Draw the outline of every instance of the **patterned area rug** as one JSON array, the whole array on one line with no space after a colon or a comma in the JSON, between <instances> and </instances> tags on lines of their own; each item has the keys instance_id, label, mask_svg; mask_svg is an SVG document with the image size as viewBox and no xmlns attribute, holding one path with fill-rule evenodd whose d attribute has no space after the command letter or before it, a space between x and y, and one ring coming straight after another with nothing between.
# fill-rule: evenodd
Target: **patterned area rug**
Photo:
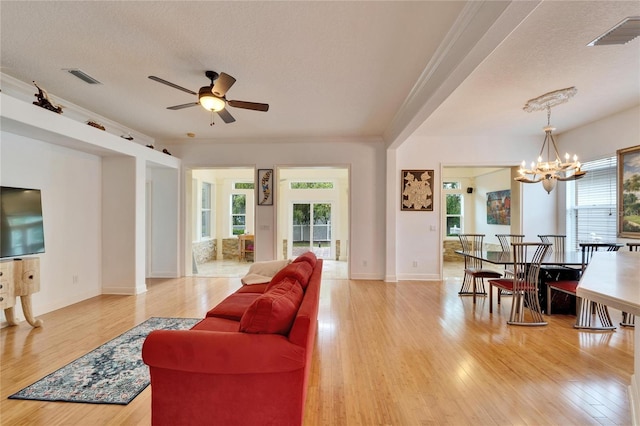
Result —
<instances>
[{"instance_id":1,"label":"patterned area rug","mask_svg":"<svg viewBox=\"0 0 640 426\"><path fill-rule=\"evenodd\" d=\"M201 319L152 317L144 322L29 386L10 396L9 399L17 399L126 405L130 402L150 384L149 369L143 362L141 356L142 345L146 337L151 331L161 329L189 329Z\"/></svg>"}]
</instances>

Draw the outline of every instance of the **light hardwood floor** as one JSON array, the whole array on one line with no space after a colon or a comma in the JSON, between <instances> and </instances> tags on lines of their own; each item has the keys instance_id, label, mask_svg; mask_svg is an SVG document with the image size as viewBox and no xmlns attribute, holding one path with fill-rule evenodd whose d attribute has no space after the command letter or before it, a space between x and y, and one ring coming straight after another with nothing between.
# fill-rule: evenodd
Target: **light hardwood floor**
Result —
<instances>
[{"instance_id":1,"label":"light hardwood floor","mask_svg":"<svg viewBox=\"0 0 640 426\"><path fill-rule=\"evenodd\" d=\"M572 328L575 317L561 315L548 317L549 326L532 328L506 325L511 299L504 296L502 306L489 315L487 298L480 298L475 307L469 297L459 297L460 278L452 274L444 282L386 282L323 279L318 331L306 406L305 425L501 425L522 424L591 425L610 424L627 425L631 423L627 389L633 369L633 329L619 329L614 333L582 332ZM182 278L149 281L147 293L137 296L100 296L39 317L45 322L42 328L34 329L24 322L1 330L0 425L51 425L150 424L150 387L127 406L119 406L8 400L8 396L152 316L199 317L240 285L238 278ZM614 321L619 323L619 313L613 310Z\"/></svg>"}]
</instances>

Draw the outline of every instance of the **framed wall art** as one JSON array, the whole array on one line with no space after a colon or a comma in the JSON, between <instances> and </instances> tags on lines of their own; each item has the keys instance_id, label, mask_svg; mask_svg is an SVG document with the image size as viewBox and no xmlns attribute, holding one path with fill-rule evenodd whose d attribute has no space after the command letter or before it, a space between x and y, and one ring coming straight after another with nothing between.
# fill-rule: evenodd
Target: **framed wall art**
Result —
<instances>
[{"instance_id":1,"label":"framed wall art","mask_svg":"<svg viewBox=\"0 0 640 426\"><path fill-rule=\"evenodd\" d=\"M510 225L510 214L511 192L510 190L500 190L500 191L487 192L487 224Z\"/></svg>"},{"instance_id":2,"label":"framed wall art","mask_svg":"<svg viewBox=\"0 0 640 426\"><path fill-rule=\"evenodd\" d=\"M433 211L433 190L434 170L402 170L401 181L401 210L406 211Z\"/></svg>"},{"instance_id":3,"label":"framed wall art","mask_svg":"<svg viewBox=\"0 0 640 426\"><path fill-rule=\"evenodd\" d=\"M623 149L617 151L618 169L618 184L617 188L618 204L618 233L620 237L636 238L640 238L640 145Z\"/></svg>"},{"instance_id":4,"label":"framed wall art","mask_svg":"<svg viewBox=\"0 0 640 426\"><path fill-rule=\"evenodd\" d=\"M273 169L258 169L258 185L257 204L259 205L268 206L273 205Z\"/></svg>"}]
</instances>

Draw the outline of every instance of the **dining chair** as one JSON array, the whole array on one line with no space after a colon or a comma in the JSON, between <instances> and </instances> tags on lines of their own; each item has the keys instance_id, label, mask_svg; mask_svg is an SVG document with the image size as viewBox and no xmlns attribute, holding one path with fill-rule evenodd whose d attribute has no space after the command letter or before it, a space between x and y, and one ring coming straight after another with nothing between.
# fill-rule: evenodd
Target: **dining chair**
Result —
<instances>
[{"instance_id":1,"label":"dining chair","mask_svg":"<svg viewBox=\"0 0 640 426\"><path fill-rule=\"evenodd\" d=\"M473 303L476 303L476 294L486 295L486 291L484 285L484 278L500 278L502 274L495 271L483 268L483 261L470 256L464 256L465 265L463 282L460 291L457 293L461 296L473 295ZM467 253L480 252L484 249L483 241L485 234L458 234L461 243L463 252Z\"/></svg>"},{"instance_id":2,"label":"dining chair","mask_svg":"<svg viewBox=\"0 0 640 426\"><path fill-rule=\"evenodd\" d=\"M538 235L542 242L551 244L550 252L565 252L565 245L566 237L565 235L549 234Z\"/></svg>"},{"instance_id":3,"label":"dining chair","mask_svg":"<svg viewBox=\"0 0 640 426\"><path fill-rule=\"evenodd\" d=\"M622 326L631 327L635 327L635 315L623 311L622 314L622 320L620 324ZM640 251L640 242L632 242L634 243L628 242L627 245L629 247L629 251Z\"/></svg>"},{"instance_id":4,"label":"dining chair","mask_svg":"<svg viewBox=\"0 0 640 426\"><path fill-rule=\"evenodd\" d=\"M551 254L560 254L565 252L566 243L566 236L558 234L542 234L537 236L543 241L541 242L550 243L551 245L549 252ZM568 268L563 266L549 265L545 265L542 269L545 274L546 274L547 278L551 278L552 274L556 276L555 281L560 276L557 274L558 270L565 270Z\"/></svg>"},{"instance_id":5,"label":"dining chair","mask_svg":"<svg viewBox=\"0 0 640 426\"><path fill-rule=\"evenodd\" d=\"M489 279L490 314L493 312L493 287L511 292L513 297L510 316L506 324L513 325L540 326L547 325L542 314L538 294L539 290L538 281L540 266L544 257L552 244L541 242L517 242L511 244L513 256L513 273L511 278ZM499 306L501 301L500 290L497 294ZM529 316L525 315L526 310L530 311Z\"/></svg>"},{"instance_id":6,"label":"dining chair","mask_svg":"<svg viewBox=\"0 0 640 426\"><path fill-rule=\"evenodd\" d=\"M551 302L552 290L563 292L572 295L576 297L576 313L577 317L574 327L578 329L597 330L603 331L616 330L612 322L606 305L583 298L577 296L576 292L579 282L579 280L563 280L559 281L545 282L547 289L547 313L551 315ZM580 276L584 273L594 252L599 251L618 251L621 245L613 243L579 243L582 253L582 264ZM594 319L594 312L597 316L601 325L597 325Z\"/></svg>"},{"instance_id":7,"label":"dining chair","mask_svg":"<svg viewBox=\"0 0 640 426\"><path fill-rule=\"evenodd\" d=\"M524 235L520 234L495 234L499 241L503 253L509 253L511 250L511 243L519 243L524 241ZM504 276L509 277L513 276L513 265L509 265L504 266Z\"/></svg>"}]
</instances>

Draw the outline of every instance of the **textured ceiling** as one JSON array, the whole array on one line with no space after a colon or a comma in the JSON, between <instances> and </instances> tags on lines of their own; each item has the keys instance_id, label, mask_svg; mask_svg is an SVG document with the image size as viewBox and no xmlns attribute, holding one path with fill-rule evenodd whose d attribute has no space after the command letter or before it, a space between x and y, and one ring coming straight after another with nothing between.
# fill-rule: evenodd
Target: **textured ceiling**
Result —
<instances>
[{"instance_id":1,"label":"textured ceiling","mask_svg":"<svg viewBox=\"0 0 640 426\"><path fill-rule=\"evenodd\" d=\"M640 2L513 2L335 2L115 2L1 1L0 6L0 72L25 82L37 81L55 98L67 101L161 141L189 140L185 134L195 132L196 142L242 140L385 140L390 144L420 126L418 133L440 135L500 131L538 135L545 119L521 112L525 101L546 92L575 84L579 93L565 108L561 131L638 104L640 91L640 39L625 45L587 48L586 44L625 17L640 14ZM237 79L226 98L271 104L267 113L228 108L237 121L226 125L215 115L215 126L210 126L211 115L198 106L172 112L165 107L195 101L196 97L147 79L152 74L195 91L209 83L203 73L209 69L230 74ZM91 86L62 71L66 68L79 68L104 84ZM514 13L507 26L505 17L512 8L521 8L522 17Z\"/></svg>"},{"instance_id":2,"label":"textured ceiling","mask_svg":"<svg viewBox=\"0 0 640 426\"><path fill-rule=\"evenodd\" d=\"M640 15L640 2L588 2L552 1L542 3L518 27L456 90L420 128L416 134L435 136L450 136L489 135L493 132L515 136L542 135L547 119L545 112L524 112L523 108L527 100L555 90L573 86L577 87L577 94L565 104L558 105L552 109L551 123L560 133L640 104L640 37L624 45L588 47L589 42L629 16ZM460 117L464 117L465 126L460 126Z\"/></svg>"}]
</instances>

